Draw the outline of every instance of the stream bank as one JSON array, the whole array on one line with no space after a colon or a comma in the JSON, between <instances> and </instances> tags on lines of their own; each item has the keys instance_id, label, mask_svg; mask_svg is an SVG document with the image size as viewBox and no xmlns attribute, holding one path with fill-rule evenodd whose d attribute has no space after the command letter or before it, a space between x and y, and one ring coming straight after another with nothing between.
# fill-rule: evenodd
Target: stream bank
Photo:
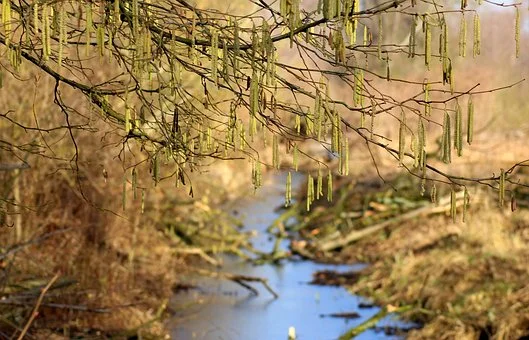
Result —
<instances>
[{"instance_id":1,"label":"stream bank","mask_svg":"<svg viewBox=\"0 0 529 340\"><path fill-rule=\"evenodd\" d=\"M197 288L177 293L170 304L175 313L175 318L171 326L173 339L286 339L290 326L295 328L298 339L336 339L353 328L364 323L381 311L364 298L351 294L339 285L315 285L309 283L316 278L315 273L331 272L346 273L353 275L363 269L366 265L357 264L351 265L321 264L295 257L275 263L268 262L257 266L234 256L224 255L222 259L224 264L220 272L262 277L267 278L269 284L280 296L276 299L260 285L253 286L260 291L257 297L246 289L231 282L190 275L187 280ZM236 203L231 209L241 216L246 230L256 230L258 235L253 239L253 247L260 251L270 252L274 247L275 239L265 230L283 214L275 209L284 203L284 186L286 174L278 174L270 183L262 188L252 197ZM392 332L415 326L396 321L389 314L377 323L378 328L366 330L357 339L370 339L399 338L393 335L384 335L384 329ZM285 239L281 241L281 251L288 253L289 240ZM300 176L292 179L300 186L303 179Z\"/></svg>"},{"instance_id":2,"label":"stream bank","mask_svg":"<svg viewBox=\"0 0 529 340\"><path fill-rule=\"evenodd\" d=\"M421 183L405 175L395 177L383 185L379 179L366 178L355 183L343 183L334 193L338 200L332 207L320 202L308 214L301 208L296 213L304 224L296 226L304 237L299 249L320 261L364 262L371 264L360 271L358 280L345 284L351 293L370 297L377 305L408 309L400 316L405 320L416 322L425 326L411 331L406 336L410 339L521 339L529 336L529 269L526 262L529 257L529 213L526 209L529 195L527 189L521 188L511 194L517 197L517 210L513 212L509 207L498 207L497 192L469 186L471 201L463 223L463 195L455 195L455 216L451 216L450 192L440 189L435 203L419 194ZM430 190L427 183L426 192Z\"/></svg>"}]
</instances>

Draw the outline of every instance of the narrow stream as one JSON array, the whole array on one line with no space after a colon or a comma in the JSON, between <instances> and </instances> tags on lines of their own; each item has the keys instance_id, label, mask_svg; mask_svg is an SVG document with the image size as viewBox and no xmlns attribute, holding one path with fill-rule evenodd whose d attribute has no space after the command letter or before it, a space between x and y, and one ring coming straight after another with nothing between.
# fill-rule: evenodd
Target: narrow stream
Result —
<instances>
[{"instance_id":1,"label":"narrow stream","mask_svg":"<svg viewBox=\"0 0 529 340\"><path fill-rule=\"evenodd\" d=\"M350 294L342 287L318 286L309 284L315 271L330 270L345 272L360 270L364 265L329 265L319 264L309 261L285 261L280 265L268 264L257 266L245 262L236 257L225 255L222 271L244 275L257 276L267 278L272 288L280 295L276 300L259 284L252 285L259 290L259 295L255 296L245 289L229 281L193 278L199 288L176 294L171 303L174 310L178 310L172 329L172 339L246 339L250 340L287 339L289 327L295 327L297 339L324 340L336 339L349 329L365 321L378 312L378 308L358 309L359 303L366 302L363 298ZM237 203L237 211L243 218L245 230L256 230L259 234L252 242L256 249L270 251L273 247L273 241L266 233L266 229L278 216L274 209L284 203L284 192L285 174L278 174L253 196ZM369 329L356 339L398 339ZM361 316L353 319L335 318L323 315L356 312ZM380 322L378 326L403 326L402 322L395 321L388 317ZM302 177L292 178L299 186Z\"/></svg>"}]
</instances>

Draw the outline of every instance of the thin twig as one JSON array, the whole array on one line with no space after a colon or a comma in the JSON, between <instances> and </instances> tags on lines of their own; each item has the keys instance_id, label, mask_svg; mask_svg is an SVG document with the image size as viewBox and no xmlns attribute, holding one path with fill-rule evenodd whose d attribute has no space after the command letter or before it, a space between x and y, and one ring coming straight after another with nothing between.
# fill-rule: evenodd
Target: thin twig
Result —
<instances>
[{"instance_id":1,"label":"thin twig","mask_svg":"<svg viewBox=\"0 0 529 340\"><path fill-rule=\"evenodd\" d=\"M258 295L258 291L252 287L251 287L245 282L258 282L262 284L268 292L274 296L274 298L278 298L279 296L270 286L267 279L259 277L235 274L231 273L219 272L214 272L197 268L191 269L201 275L219 278L223 278L234 282L244 287L253 293L253 294Z\"/></svg>"},{"instance_id":2,"label":"thin twig","mask_svg":"<svg viewBox=\"0 0 529 340\"><path fill-rule=\"evenodd\" d=\"M43 289L32 312L28 321L22 331L17 340L22 340L29 329L32 323L37 316L38 314L38 310L46 293L56 280L59 278L60 274L56 273L55 275Z\"/></svg>"}]
</instances>

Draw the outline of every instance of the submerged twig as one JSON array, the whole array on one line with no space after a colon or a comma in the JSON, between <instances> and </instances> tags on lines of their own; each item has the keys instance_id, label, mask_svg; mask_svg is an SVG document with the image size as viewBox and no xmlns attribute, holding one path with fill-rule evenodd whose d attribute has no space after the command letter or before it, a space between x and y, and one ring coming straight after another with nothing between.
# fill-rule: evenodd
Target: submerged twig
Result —
<instances>
[{"instance_id":1,"label":"submerged twig","mask_svg":"<svg viewBox=\"0 0 529 340\"><path fill-rule=\"evenodd\" d=\"M219 278L223 278L234 282L244 287L253 293L253 294L258 295L258 291L254 288L248 285L247 282L258 282L262 284L268 292L269 292L275 297L273 298L278 298L279 296L270 286L267 279L253 276L242 275L230 273L220 272L214 272L197 268L191 269L201 275Z\"/></svg>"}]
</instances>

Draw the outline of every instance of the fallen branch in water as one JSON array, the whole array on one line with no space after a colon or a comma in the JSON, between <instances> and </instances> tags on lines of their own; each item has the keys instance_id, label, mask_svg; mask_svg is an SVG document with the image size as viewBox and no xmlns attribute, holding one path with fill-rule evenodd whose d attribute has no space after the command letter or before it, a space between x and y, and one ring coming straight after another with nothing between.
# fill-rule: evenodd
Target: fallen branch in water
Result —
<instances>
[{"instance_id":1,"label":"fallen branch in water","mask_svg":"<svg viewBox=\"0 0 529 340\"><path fill-rule=\"evenodd\" d=\"M278 298L279 296L270 286L267 279L262 278L258 277L221 272L214 272L202 269L195 268L191 269L201 275L218 278L221 278L232 281L238 284L247 289L254 294L258 296L258 291L246 282L258 282L262 284L265 288L268 291L275 297L273 298Z\"/></svg>"},{"instance_id":2,"label":"fallen branch in water","mask_svg":"<svg viewBox=\"0 0 529 340\"><path fill-rule=\"evenodd\" d=\"M344 246L387 228L392 225L406 221L419 216L426 216L445 212L450 210L450 195L439 200L439 205L429 205L413 210L380 223L360 230L355 230L338 238L322 242L316 244L316 249L324 251L330 251ZM456 206L459 207L463 204L463 192L456 193Z\"/></svg>"},{"instance_id":3,"label":"fallen branch in water","mask_svg":"<svg viewBox=\"0 0 529 340\"><path fill-rule=\"evenodd\" d=\"M213 266L220 267L221 263L217 260L207 254L203 249L199 248L175 248L177 249L173 249L173 252L177 254L182 254L197 255L207 262L213 265Z\"/></svg>"},{"instance_id":4,"label":"fallen branch in water","mask_svg":"<svg viewBox=\"0 0 529 340\"><path fill-rule=\"evenodd\" d=\"M376 314L372 317L359 325L351 329L342 335L340 336L339 340L346 340L351 339L366 331L367 329L375 327L377 323L391 313L398 314L411 310L413 307L409 305L406 306L398 307L387 306L383 308Z\"/></svg>"}]
</instances>

